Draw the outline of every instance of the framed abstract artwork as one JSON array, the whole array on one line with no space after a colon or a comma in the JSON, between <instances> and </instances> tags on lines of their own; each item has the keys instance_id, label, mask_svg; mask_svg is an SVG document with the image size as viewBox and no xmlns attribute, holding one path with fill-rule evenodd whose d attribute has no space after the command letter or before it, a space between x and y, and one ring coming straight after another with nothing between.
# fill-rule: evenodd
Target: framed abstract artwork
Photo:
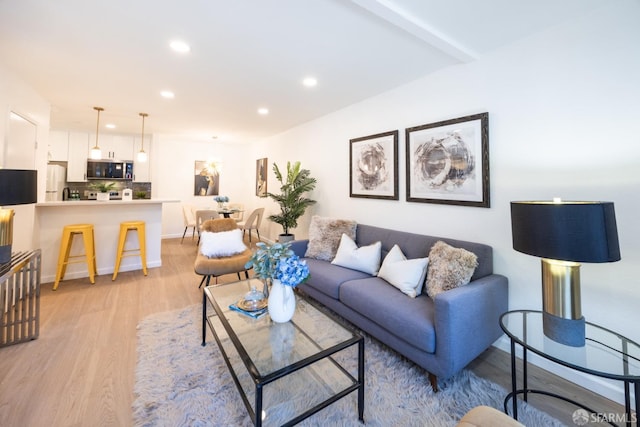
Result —
<instances>
[{"instance_id":1,"label":"framed abstract artwork","mask_svg":"<svg viewBox=\"0 0 640 427\"><path fill-rule=\"evenodd\" d=\"M268 159L266 158L256 159L256 196L261 197L267 197L267 177Z\"/></svg>"},{"instance_id":2,"label":"framed abstract artwork","mask_svg":"<svg viewBox=\"0 0 640 427\"><path fill-rule=\"evenodd\" d=\"M399 132L397 130L358 138L350 139L350 197L358 198L369 198L398 200L398 136Z\"/></svg>"},{"instance_id":3,"label":"framed abstract artwork","mask_svg":"<svg viewBox=\"0 0 640 427\"><path fill-rule=\"evenodd\" d=\"M490 208L489 187L488 112L477 114L406 129L406 201L458 205Z\"/></svg>"}]
</instances>

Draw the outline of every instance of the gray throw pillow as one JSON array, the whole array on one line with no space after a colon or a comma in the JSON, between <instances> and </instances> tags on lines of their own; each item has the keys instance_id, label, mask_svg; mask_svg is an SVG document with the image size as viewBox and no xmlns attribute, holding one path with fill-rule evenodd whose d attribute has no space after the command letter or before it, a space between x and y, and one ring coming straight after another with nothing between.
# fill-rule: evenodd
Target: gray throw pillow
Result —
<instances>
[{"instance_id":1,"label":"gray throw pillow","mask_svg":"<svg viewBox=\"0 0 640 427\"><path fill-rule=\"evenodd\" d=\"M433 299L440 293L461 286L468 284L478 264L476 254L461 248L455 248L441 241L437 241L432 247L429 254L429 261L426 284L428 296Z\"/></svg>"},{"instance_id":2,"label":"gray throw pillow","mask_svg":"<svg viewBox=\"0 0 640 427\"><path fill-rule=\"evenodd\" d=\"M321 217L316 215L312 217L309 229L309 241L305 257L328 261L333 260L337 251L343 233L355 241L357 224L355 221Z\"/></svg>"}]
</instances>

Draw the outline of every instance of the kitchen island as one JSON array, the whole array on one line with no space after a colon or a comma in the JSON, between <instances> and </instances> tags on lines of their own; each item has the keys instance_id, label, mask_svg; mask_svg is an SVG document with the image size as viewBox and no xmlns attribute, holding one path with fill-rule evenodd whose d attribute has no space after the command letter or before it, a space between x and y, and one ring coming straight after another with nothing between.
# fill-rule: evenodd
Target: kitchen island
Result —
<instances>
[{"instance_id":1,"label":"kitchen island","mask_svg":"<svg viewBox=\"0 0 640 427\"><path fill-rule=\"evenodd\" d=\"M36 203L36 228L39 241L33 243L42 250L42 283L54 282L63 227L67 225L86 223L94 225L97 271L99 275L112 274L114 270L120 222L137 220L146 222L146 247L148 268L161 267L162 204L167 203L176 203L180 200L166 199L141 199L126 201L122 200L96 201L91 200L46 202ZM88 277L88 273L86 263L68 264L64 280L84 277ZM142 270L140 257L123 257L119 272ZM138 248L137 232L128 232L124 249L133 249ZM74 240L71 251L72 255L81 253L85 250L79 235ZM64 287L64 281L59 285Z\"/></svg>"}]
</instances>

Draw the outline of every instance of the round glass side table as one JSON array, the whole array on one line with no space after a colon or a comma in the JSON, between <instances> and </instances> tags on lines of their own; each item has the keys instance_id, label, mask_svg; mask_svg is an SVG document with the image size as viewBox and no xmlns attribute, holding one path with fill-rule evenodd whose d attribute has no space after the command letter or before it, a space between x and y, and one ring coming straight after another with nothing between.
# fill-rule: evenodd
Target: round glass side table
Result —
<instances>
[{"instance_id":1,"label":"round glass side table","mask_svg":"<svg viewBox=\"0 0 640 427\"><path fill-rule=\"evenodd\" d=\"M640 421L632 410L630 390L633 386L635 409L640 408L640 345L633 341L615 332L592 323L586 322L586 344L581 347L568 346L557 342L545 336L543 332L543 315L541 311L517 310L504 313L500 319L500 326L510 339L512 391L505 397L504 410L508 414L508 401L512 401L512 416L517 420L517 397L520 393L526 402L529 393L543 394L569 402L594 414L598 414L594 410L564 396L542 390L529 389L527 383L527 352L531 351L544 358L574 370L600 377L618 380L624 382L625 404L625 424L631 426L634 421L636 426L640 426ZM522 387L518 389L516 371L516 344L522 346ZM608 419L609 424L616 425Z\"/></svg>"}]
</instances>

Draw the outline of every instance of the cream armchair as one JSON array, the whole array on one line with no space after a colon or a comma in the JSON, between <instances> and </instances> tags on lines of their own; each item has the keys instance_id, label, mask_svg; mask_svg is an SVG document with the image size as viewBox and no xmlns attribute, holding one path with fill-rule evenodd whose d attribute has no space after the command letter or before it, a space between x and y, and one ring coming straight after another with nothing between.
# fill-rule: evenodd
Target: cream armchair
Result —
<instances>
[{"instance_id":1,"label":"cream armchair","mask_svg":"<svg viewBox=\"0 0 640 427\"><path fill-rule=\"evenodd\" d=\"M251 242L251 238L252 230L256 231L258 237L258 241L260 241L259 229L262 219L264 212L264 208L258 208L253 211L248 217L246 221L238 223L238 227L242 229L242 233L244 237L245 230L249 232L249 242Z\"/></svg>"},{"instance_id":2,"label":"cream armchair","mask_svg":"<svg viewBox=\"0 0 640 427\"><path fill-rule=\"evenodd\" d=\"M231 214L230 217L234 219L237 223L242 222L242 221L244 217L244 205L240 203L230 203L229 206L230 209L237 209L238 211Z\"/></svg>"},{"instance_id":3,"label":"cream armchair","mask_svg":"<svg viewBox=\"0 0 640 427\"><path fill-rule=\"evenodd\" d=\"M219 217L217 210L213 209L201 209L195 211L195 217L196 227L198 234L198 245L200 242L200 237L202 229L204 222L211 219L215 219Z\"/></svg>"},{"instance_id":4,"label":"cream armchair","mask_svg":"<svg viewBox=\"0 0 640 427\"><path fill-rule=\"evenodd\" d=\"M183 234L181 242L182 243L187 232L188 228L192 228L192 241L194 239L197 224L196 223L196 219L193 210L192 206L188 205L182 205L184 224L185 228Z\"/></svg>"}]
</instances>

